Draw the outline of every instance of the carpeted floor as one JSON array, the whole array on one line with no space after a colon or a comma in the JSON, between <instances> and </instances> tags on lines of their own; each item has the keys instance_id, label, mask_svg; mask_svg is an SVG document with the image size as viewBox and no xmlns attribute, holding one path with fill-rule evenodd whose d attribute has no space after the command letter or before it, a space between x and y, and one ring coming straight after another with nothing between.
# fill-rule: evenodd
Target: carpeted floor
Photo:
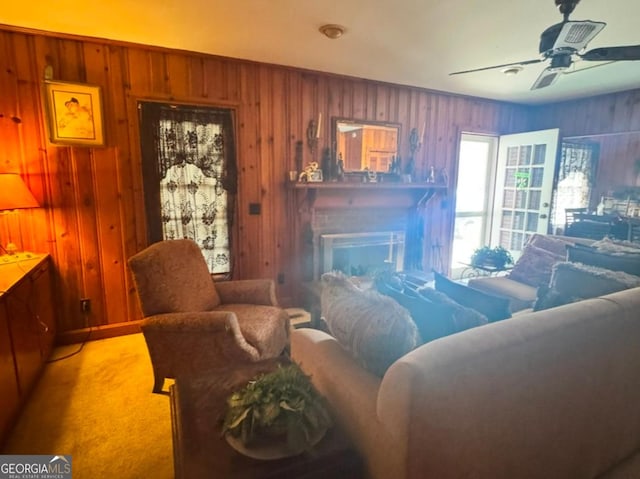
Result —
<instances>
[{"instance_id":1,"label":"carpeted floor","mask_svg":"<svg viewBox=\"0 0 640 479\"><path fill-rule=\"evenodd\" d=\"M153 377L144 339L140 333L108 339L88 342L80 353L69 358L48 364L4 449L3 454L72 454L73 479L92 479L117 477L122 479L151 477L160 479L173 477L173 460L169 396L151 393ZM52 357L60 357L79 349L78 344L55 349Z\"/></svg>"}]
</instances>

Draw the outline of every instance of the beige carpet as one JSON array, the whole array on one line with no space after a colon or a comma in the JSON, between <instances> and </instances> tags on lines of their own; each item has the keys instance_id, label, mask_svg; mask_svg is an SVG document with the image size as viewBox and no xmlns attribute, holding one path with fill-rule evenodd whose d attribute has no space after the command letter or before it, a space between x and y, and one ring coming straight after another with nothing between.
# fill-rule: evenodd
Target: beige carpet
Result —
<instances>
[{"instance_id":1,"label":"beige carpet","mask_svg":"<svg viewBox=\"0 0 640 479\"><path fill-rule=\"evenodd\" d=\"M87 342L80 353L64 360L48 364L5 447L4 454L72 454L73 479L120 478L173 478L173 465L169 395L151 394L153 378L145 343L141 333L102 340ZM52 357L60 357L78 349L78 344L55 349Z\"/></svg>"}]
</instances>

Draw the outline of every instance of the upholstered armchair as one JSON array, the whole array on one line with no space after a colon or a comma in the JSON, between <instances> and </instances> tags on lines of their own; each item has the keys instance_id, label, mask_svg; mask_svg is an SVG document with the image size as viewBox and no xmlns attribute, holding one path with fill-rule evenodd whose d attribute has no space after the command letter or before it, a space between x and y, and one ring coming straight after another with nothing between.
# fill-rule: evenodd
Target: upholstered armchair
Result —
<instances>
[{"instance_id":1,"label":"upholstered armchair","mask_svg":"<svg viewBox=\"0 0 640 479\"><path fill-rule=\"evenodd\" d=\"M161 392L165 379L230 367L239 362L252 362L279 356L289 347L289 317L286 311L278 306L275 294L275 286L272 280L247 280L214 282L198 245L193 240L181 239L163 241L153 244L130 258L128 264L132 273L143 318L141 327L148 349L154 373L153 392Z\"/></svg>"}]
</instances>

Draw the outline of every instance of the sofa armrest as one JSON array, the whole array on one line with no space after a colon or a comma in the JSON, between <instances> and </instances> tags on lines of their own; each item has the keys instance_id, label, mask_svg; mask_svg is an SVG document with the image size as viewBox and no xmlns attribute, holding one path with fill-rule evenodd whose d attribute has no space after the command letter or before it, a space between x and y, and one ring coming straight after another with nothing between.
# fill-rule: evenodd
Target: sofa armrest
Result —
<instances>
[{"instance_id":1,"label":"sofa armrest","mask_svg":"<svg viewBox=\"0 0 640 479\"><path fill-rule=\"evenodd\" d=\"M249 280L239 280L220 282L215 283L216 289L220 297L221 304L249 304L273 306L278 306L275 291L275 284L273 280L269 279L253 279Z\"/></svg>"}]
</instances>

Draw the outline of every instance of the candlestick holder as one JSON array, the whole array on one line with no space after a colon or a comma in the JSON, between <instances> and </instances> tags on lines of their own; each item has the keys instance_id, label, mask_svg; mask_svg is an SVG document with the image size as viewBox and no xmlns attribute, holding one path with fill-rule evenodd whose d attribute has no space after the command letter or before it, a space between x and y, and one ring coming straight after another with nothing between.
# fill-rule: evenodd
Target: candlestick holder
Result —
<instances>
[{"instance_id":1,"label":"candlestick holder","mask_svg":"<svg viewBox=\"0 0 640 479\"><path fill-rule=\"evenodd\" d=\"M309 121L308 126L306 131L307 139L307 145L309 149L312 156L315 156L315 152L317 147L318 141L317 132L318 132L316 123L313 119Z\"/></svg>"},{"instance_id":2,"label":"candlestick holder","mask_svg":"<svg viewBox=\"0 0 640 479\"><path fill-rule=\"evenodd\" d=\"M411 156L413 157L417 151L419 151L421 147L422 142L421 144L420 138L418 134L418 130L416 128L412 128L410 132L409 139L409 145Z\"/></svg>"}]
</instances>

